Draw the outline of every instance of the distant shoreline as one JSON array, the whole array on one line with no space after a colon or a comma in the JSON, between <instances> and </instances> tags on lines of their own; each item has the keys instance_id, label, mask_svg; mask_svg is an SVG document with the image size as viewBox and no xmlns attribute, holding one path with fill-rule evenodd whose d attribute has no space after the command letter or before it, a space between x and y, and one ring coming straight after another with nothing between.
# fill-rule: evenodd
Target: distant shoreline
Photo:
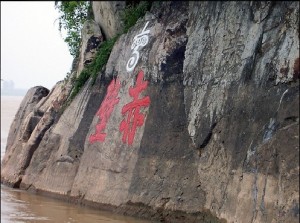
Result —
<instances>
[{"instance_id":1,"label":"distant shoreline","mask_svg":"<svg viewBox=\"0 0 300 223\"><path fill-rule=\"evenodd\" d=\"M10 88L10 90L6 89L1 89L1 96L25 96L28 90L29 89L15 89L11 90Z\"/></svg>"}]
</instances>

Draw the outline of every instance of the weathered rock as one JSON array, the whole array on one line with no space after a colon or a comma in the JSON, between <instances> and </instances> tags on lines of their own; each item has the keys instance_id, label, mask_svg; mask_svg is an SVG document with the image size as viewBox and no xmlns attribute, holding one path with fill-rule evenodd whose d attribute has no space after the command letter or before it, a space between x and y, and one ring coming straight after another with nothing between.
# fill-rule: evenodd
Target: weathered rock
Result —
<instances>
[{"instance_id":1,"label":"weathered rock","mask_svg":"<svg viewBox=\"0 0 300 223\"><path fill-rule=\"evenodd\" d=\"M77 77L86 65L90 64L95 57L97 50L98 46L103 42L103 37L99 26L96 22L92 20L89 20L84 23L81 34L82 39L80 52L77 71Z\"/></svg>"},{"instance_id":2,"label":"weathered rock","mask_svg":"<svg viewBox=\"0 0 300 223\"><path fill-rule=\"evenodd\" d=\"M51 91L43 87L34 87L29 90L23 100L12 124L10 128L10 131L7 143L6 152L2 162L1 163L1 180L14 187L18 187L22 179L25 170L29 165L35 151L39 146L47 130L51 127L62 108L71 90L71 82L69 79L67 83L58 82Z\"/></svg>"},{"instance_id":3,"label":"weathered rock","mask_svg":"<svg viewBox=\"0 0 300 223\"><path fill-rule=\"evenodd\" d=\"M82 108L87 105L90 95L87 91L87 87L84 88L85 94L78 95L70 106L66 108L56 125L52 126L52 128L47 131L40 146L42 149L36 151L29 167L27 172L31 174L26 174L23 178L22 184L31 186L39 189L44 188L45 184L48 184L47 191L60 194L68 194L70 190L77 171L80 159L83 149L77 141L83 141L85 137L82 135L76 136L75 133L79 131L81 121L85 112ZM31 185L31 181L36 183ZM72 136L75 141L73 144Z\"/></svg>"},{"instance_id":4,"label":"weathered rock","mask_svg":"<svg viewBox=\"0 0 300 223\"><path fill-rule=\"evenodd\" d=\"M121 20L121 14L124 9L125 9L126 3L125 1L92 1L92 7L95 20L100 26L103 32L106 39L108 39L112 38L117 34L121 32L123 28L123 24Z\"/></svg>"},{"instance_id":5,"label":"weathered rock","mask_svg":"<svg viewBox=\"0 0 300 223\"><path fill-rule=\"evenodd\" d=\"M299 27L299 2L178 2L154 3L152 10L116 42L104 72L100 73L93 88L88 82L61 116L55 116L55 121L42 137L40 143L30 158L30 163L22 175L21 188L57 194L73 201L108 209L118 212L168 222L240 222L251 223L298 222L299 214ZM35 137L43 127L41 119L30 135L31 130L38 120L34 118L25 122L20 120L21 125L27 123L22 138ZM14 166L2 163L1 181L7 184L10 170L17 174ZM43 102L44 118L49 105L50 97ZM138 106L132 114L128 113L132 106ZM21 150L14 150L14 154ZM5 157L9 161L13 158Z\"/></svg>"},{"instance_id":6,"label":"weathered rock","mask_svg":"<svg viewBox=\"0 0 300 223\"><path fill-rule=\"evenodd\" d=\"M11 123L10 131L8 137L7 144L7 148L11 148L12 144L17 141L21 134L19 130L20 130L20 126L29 113L33 111L37 103L44 97L48 95L49 91L49 90L43 87L39 86L38 86L28 90L27 94L24 97L16 114L12 124Z\"/></svg>"},{"instance_id":7,"label":"weathered rock","mask_svg":"<svg viewBox=\"0 0 300 223\"><path fill-rule=\"evenodd\" d=\"M21 176L28 165L28 162L31 158L32 152L38 144L38 142L34 140L31 140L30 145L26 148L23 147L23 144L28 142L31 135L35 128L39 122L43 113L38 112L35 107L39 102L43 98L47 96L50 90L40 86L29 89L27 93L24 97L16 114L12 124L11 124L7 142L6 152L1 163L1 180L14 187L18 187L21 180Z\"/></svg>"}]
</instances>

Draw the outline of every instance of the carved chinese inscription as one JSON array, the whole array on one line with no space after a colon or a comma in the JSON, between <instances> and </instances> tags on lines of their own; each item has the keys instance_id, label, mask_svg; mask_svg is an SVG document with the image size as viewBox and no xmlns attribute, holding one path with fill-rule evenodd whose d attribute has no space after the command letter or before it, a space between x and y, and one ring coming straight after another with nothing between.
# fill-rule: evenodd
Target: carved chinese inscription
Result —
<instances>
[{"instance_id":1,"label":"carved chinese inscription","mask_svg":"<svg viewBox=\"0 0 300 223\"><path fill-rule=\"evenodd\" d=\"M132 51L133 49L132 55L128 61L126 67L126 69L128 72L133 71L139 59L140 54L139 54L138 50L139 48L144 46L147 45L147 44L149 40L148 33L149 35L150 30L146 30L147 27L149 22L147 22L142 31L142 32L134 37L133 42L131 46Z\"/></svg>"},{"instance_id":2,"label":"carved chinese inscription","mask_svg":"<svg viewBox=\"0 0 300 223\"><path fill-rule=\"evenodd\" d=\"M119 80L112 80L108 87L106 96L105 97L97 113L96 114L99 118L99 122L96 126L96 132L89 137L89 143L93 143L97 141L104 142L106 136L106 132L103 132L106 126L107 122L110 117L112 112L113 112L114 107L119 101L118 95L121 84L120 84Z\"/></svg>"},{"instance_id":3,"label":"carved chinese inscription","mask_svg":"<svg viewBox=\"0 0 300 223\"><path fill-rule=\"evenodd\" d=\"M129 94L133 99L133 101L125 105L122 109L122 116L127 115L121 123L119 128L123 133L122 141L131 145L133 142L137 127L142 126L144 122L145 116L144 114L140 113L140 111L141 107L145 107L149 106L150 102L150 97L148 96L142 97L144 98L139 99L139 94L146 89L148 85L148 81L143 81L144 73L145 72L141 71L138 74L135 87L130 87L129 90Z\"/></svg>"}]
</instances>

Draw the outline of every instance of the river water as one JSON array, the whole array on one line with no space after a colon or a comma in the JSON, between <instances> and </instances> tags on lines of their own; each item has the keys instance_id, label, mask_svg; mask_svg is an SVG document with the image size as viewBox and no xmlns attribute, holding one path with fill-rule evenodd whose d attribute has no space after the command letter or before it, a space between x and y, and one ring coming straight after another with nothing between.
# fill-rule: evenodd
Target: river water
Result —
<instances>
[{"instance_id":1,"label":"river water","mask_svg":"<svg viewBox=\"0 0 300 223\"><path fill-rule=\"evenodd\" d=\"M150 221L143 220L110 213L65 202L56 199L30 193L26 191L11 188L1 185L1 223L78 223L150 223ZM22 100L24 96L1 96L1 161L5 151L6 143L9 130L11 124Z\"/></svg>"}]
</instances>

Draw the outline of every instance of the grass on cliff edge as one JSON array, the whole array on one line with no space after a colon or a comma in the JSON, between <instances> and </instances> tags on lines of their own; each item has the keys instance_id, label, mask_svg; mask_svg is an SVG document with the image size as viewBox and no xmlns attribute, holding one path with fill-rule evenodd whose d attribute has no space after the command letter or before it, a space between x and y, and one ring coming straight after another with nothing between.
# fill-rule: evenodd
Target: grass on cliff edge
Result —
<instances>
[{"instance_id":1,"label":"grass on cliff edge","mask_svg":"<svg viewBox=\"0 0 300 223\"><path fill-rule=\"evenodd\" d=\"M112 49L115 43L119 36L118 34L117 36L109 40L103 42L100 46L96 54L96 55L91 64L89 64L84 68L80 74L75 80L72 92L69 99L70 101L74 99L74 98L78 93L84 85L89 78L92 77L92 85L94 84L98 73L107 62L110 55Z\"/></svg>"},{"instance_id":2,"label":"grass on cliff edge","mask_svg":"<svg viewBox=\"0 0 300 223\"><path fill-rule=\"evenodd\" d=\"M126 7L121 16L124 26L123 32L119 34L113 38L109 40L104 41L100 46L96 54L96 55L91 64L87 65L80 74L75 80L72 92L68 100L68 105L72 101L84 85L89 78L92 77L92 85L94 85L96 79L99 72L107 62L109 58L111 52L114 45L117 40L122 34L127 33L130 28L135 25L138 19L145 15L146 11L150 10L151 6L151 2L143 1L136 5L130 5Z\"/></svg>"}]
</instances>

